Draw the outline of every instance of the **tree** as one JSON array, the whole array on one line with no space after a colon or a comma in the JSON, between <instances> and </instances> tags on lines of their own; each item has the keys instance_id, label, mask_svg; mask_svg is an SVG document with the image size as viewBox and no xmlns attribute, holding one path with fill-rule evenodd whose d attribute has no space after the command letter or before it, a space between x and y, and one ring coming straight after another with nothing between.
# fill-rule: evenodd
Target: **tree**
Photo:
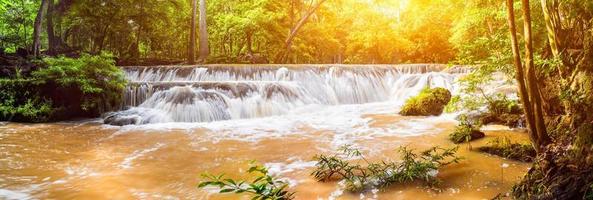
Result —
<instances>
[{"instance_id":1,"label":"tree","mask_svg":"<svg viewBox=\"0 0 593 200\"><path fill-rule=\"evenodd\" d=\"M199 58L200 62L204 63L205 62L210 53L209 44L208 38L209 38L207 27L207 20L206 1L204 0L200 0L199 7L200 11L199 20L199 29L200 33L199 40L200 40L199 45Z\"/></svg>"},{"instance_id":2,"label":"tree","mask_svg":"<svg viewBox=\"0 0 593 200\"><path fill-rule=\"evenodd\" d=\"M531 20L528 0L522 0L525 35L525 63L527 76L525 77L519 50L515 25L514 4L513 0L507 0L508 22L511 38L514 65L516 70L516 79L518 83L519 91L519 95L522 101L530 133L530 138L536 151L540 151L542 147L546 145L551 141L547 134L545 125L543 120L543 113L541 105L541 97L536 83L535 70L533 62L533 50L531 32Z\"/></svg>"},{"instance_id":3,"label":"tree","mask_svg":"<svg viewBox=\"0 0 593 200\"><path fill-rule=\"evenodd\" d=\"M192 12L191 17L189 42L188 53L188 63L191 64L195 64L195 53L196 33L196 25L195 21L196 11L196 1L198 0L192 0Z\"/></svg>"},{"instance_id":4,"label":"tree","mask_svg":"<svg viewBox=\"0 0 593 200\"><path fill-rule=\"evenodd\" d=\"M560 34L561 26L560 20L561 20L558 10L559 3L558 0L541 0L541 6L543 11L545 22L550 48L554 58L558 59L560 58L560 54L563 50L562 51L562 46L559 34Z\"/></svg>"},{"instance_id":5,"label":"tree","mask_svg":"<svg viewBox=\"0 0 593 200\"><path fill-rule=\"evenodd\" d=\"M276 63L284 63L290 53L292 45L294 39L297 35L304 24L305 25L308 21L309 19L317 10L326 0L319 0L309 8L301 18L294 26L290 31L288 36L285 42L285 47L284 52L280 54L280 55L276 61Z\"/></svg>"},{"instance_id":6,"label":"tree","mask_svg":"<svg viewBox=\"0 0 593 200\"><path fill-rule=\"evenodd\" d=\"M41 24L43 17L44 13L44 9L47 7L48 1L49 0L42 0L42 2L37 13L34 24L33 40L33 44L32 51L34 56L37 57L40 55L40 47L41 49L40 40Z\"/></svg>"}]
</instances>

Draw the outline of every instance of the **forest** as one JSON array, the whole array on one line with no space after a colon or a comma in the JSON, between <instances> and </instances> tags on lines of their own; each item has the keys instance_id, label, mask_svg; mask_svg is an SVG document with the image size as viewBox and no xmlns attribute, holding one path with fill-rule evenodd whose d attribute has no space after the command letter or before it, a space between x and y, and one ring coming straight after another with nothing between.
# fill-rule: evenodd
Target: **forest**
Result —
<instances>
[{"instance_id":1,"label":"forest","mask_svg":"<svg viewBox=\"0 0 593 200\"><path fill-rule=\"evenodd\" d=\"M33 122L48 122L101 116L109 111L117 111L126 97L122 94L133 86L162 81L129 79L134 75L127 66L167 66L217 64L350 64L354 65L435 63L469 68L472 72L460 79L462 95L452 95L447 90L443 96L430 97L438 100L447 99L437 113L489 109L490 121L506 121L505 125L523 123L529 140L526 152L533 152L534 156L529 158L530 168L507 194L489 198L540 199L593 199L593 82L593 1L589 0L464 0L168 0L0 0L0 121ZM424 166L416 179L434 181L426 174L451 163L440 163L451 156L457 164L459 158L452 155L457 149L440 149L436 147L421 155L404 148L399 151L412 166ZM382 166L362 158L369 167L352 166L337 156L321 157L317 166L332 169L332 162L337 162L367 176L383 176L373 167ZM505 82L516 86L516 100L484 93L501 72ZM277 196L261 196L265 198L291 199L295 193L284 192L285 187L277 188L266 168L249 169L264 174L258 181L270 179L270 192L253 187L253 193L272 192ZM430 90L423 89L418 97L409 98L402 114L435 111L420 99L429 95ZM212 181L203 182L199 187L220 186L221 192L246 192L239 185L215 176L205 176ZM454 131L464 132L450 137L456 144L472 141L477 129L463 119ZM297 92L275 85L264 89L266 100L275 98L274 93L288 93L282 101L298 96ZM223 101L217 92L201 91L200 95L188 95L195 99ZM319 181L332 179L332 173L318 169L314 177ZM267 77L262 71L262 75L245 76L220 83L248 81L254 77ZM347 171L350 175L341 175L347 181L360 178L356 173ZM349 156L363 154L347 147L343 152ZM232 73L239 71L231 67L211 69ZM382 162L384 166L400 170L398 164ZM136 123L137 118L124 116L128 124ZM231 107L228 99L225 105L216 107L216 111ZM276 111L271 108L257 110L257 114ZM143 115L132 109L128 114L135 117ZM234 119L232 114L228 114L223 116L224 120ZM369 186L363 184L354 188L362 190ZM406 182L406 177L398 177L397 182ZM220 88L239 88L218 84ZM267 73L282 76L282 71ZM226 78L243 76L219 75ZM353 91L357 85L344 90ZM142 92L134 90L134 95Z\"/></svg>"},{"instance_id":2,"label":"forest","mask_svg":"<svg viewBox=\"0 0 593 200\"><path fill-rule=\"evenodd\" d=\"M42 52L51 55L79 52L96 54L102 51L112 52L123 63L137 63L152 60L168 62L188 62L192 52L196 60L208 63L419 63L470 63L509 55L502 51L509 40L506 25L505 10L500 1L448 1L443 0L427 1L393 1L323 0L303 1L299 0L283 1L264 0L244 1L179 1L175 0L157 1L134 0L126 1L84 1L62 0L58 1L4 0L0 5L2 11L0 48L5 52L14 52L19 48L30 50L37 44ZM543 12L538 2L532 5L536 49L541 50L547 44ZM570 7L587 8L586 1L574 1ZM492 51L482 51L484 47Z\"/></svg>"}]
</instances>

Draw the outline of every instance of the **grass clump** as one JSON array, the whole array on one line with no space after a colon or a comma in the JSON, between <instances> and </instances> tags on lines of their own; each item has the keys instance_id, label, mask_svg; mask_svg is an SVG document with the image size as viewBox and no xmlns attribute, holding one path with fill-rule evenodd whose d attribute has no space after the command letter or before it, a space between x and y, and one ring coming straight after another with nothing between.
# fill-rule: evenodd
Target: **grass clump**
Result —
<instances>
[{"instance_id":1,"label":"grass clump","mask_svg":"<svg viewBox=\"0 0 593 200\"><path fill-rule=\"evenodd\" d=\"M237 194L248 193L254 196L251 200L287 200L294 199L294 193L287 190L288 184L275 178L268 173L268 169L262 166L253 165L248 169L248 173L253 173L258 175L253 181L249 182L241 180L236 180L228 178L224 178L224 174L216 176L208 174L202 175L206 180L199 183L198 188L203 188L209 186L219 187L219 193L233 193Z\"/></svg>"},{"instance_id":2,"label":"grass clump","mask_svg":"<svg viewBox=\"0 0 593 200\"><path fill-rule=\"evenodd\" d=\"M453 132L449 134L449 139L453 142L457 144L471 141L485 137L485 134L479 130L480 125L479 124L475 124L469 121L465 115L461 115L463 116L460 116L460 121Z\"/></svg>"},{"instance_id":3,"label":"grass clump","mask_svg":"<svg viewBox=\"0 0 593 200\"><path fill-rule=\"evenodd\" d=\"M536 154L535 150L531 144L523 143L516 143L511 141L508 137L501 138L497 138L489 142L488 141L488 146L479 147L479 151L491 154L510 159L526 162L531 162L535 159Z\"/></svg>"},{"instance_id":4,"label":"grass clump","mask_svg":"<svg viewBox=\"0 0 593 200\"><path fill-rule=\"evenodd\" d=\"M434 116L442 114L445 107L451 99L451 93L447 89L443 88L430 88L426 87L416 96L408 99L402 108L399 114L406 116Z\"/></svg>"},{"instance_id":5,"label":"grass clump","mask_svg":"<svg viewBox=\"0 0 593 200\"><path fill-rule=\"evenodd\" d=\"M353 192L362 191L375 188L384 188L394 184L409 182L420 180L432 186L437 185L439 181L436 176L440 167L453 163L457 163L461 158L455 156L458 147L447 149L434 147L420 153L416 153L407 147L402 147L397 150L403 159L399 162L386 161L374 162L370 162L361 154L359 150L347 145L340 148L340 153L332 155L318 155L313 158L317 160L316 169L311 173L317 181L342 180L346 182L346 189ZM362 164L348 160L346 159L357 158L362 159Z\"/></svg>"}]
</instances>

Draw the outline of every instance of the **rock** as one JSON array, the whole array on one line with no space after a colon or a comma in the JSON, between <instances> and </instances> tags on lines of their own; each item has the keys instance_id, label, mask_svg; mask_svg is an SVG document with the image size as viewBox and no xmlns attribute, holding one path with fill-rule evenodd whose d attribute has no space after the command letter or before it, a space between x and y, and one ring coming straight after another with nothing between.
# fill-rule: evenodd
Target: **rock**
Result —
<instances>
[{"instance_id":1,"label":"rock","mask_svg":"<svg viewBox=\"0 0 593 200\"><path fill-rule=\"evenodd\" d=\"M504 113L500 114L488 113L483 113L480 117L479 115L479 120L482 124L486 125L487 124L499 124L508 126L511 128L517 128L522 126L525 124L525 120L523 115L517 114L512 114Z\"/></svg>"},{"instance_id":2,"label":"rock","mask_svg":"<svg viewBox=\"0 0 593 200\"><path fill-rule=\"evenodd\" d=\"M475 140L480 139L485 137L485 134L479 130L474 128L475 127L465 125L461 125L457 127L456 128L454 132L453 132L449 135L449 139L453 142L457 144L461 143Z\"/></svg>"},{"instance_id":3,"label":"rock","mask_svg":"<svg viewBox=\"0 0 593 200\"><path fill-rule=\"evenodd\" d=\"M140 123L141 119L142 118L138 115L132 114L124 112L111 112L113 113L108 113L104 119L104 123L107 124L118 126L131 125Z\"/></svg>"},{"instance_id":4,"label":"rock","mask_svg":"<svg viewBox=\"0 0 593 200\"><path fill-rule=\"evenodd\" d=\"M401 108L400 114L406 116L437 116L443 113L444 108L448 103L451 99L451 93L447 89L441 88L434 88L430 89L426 87L419 95L411 98L406 101L405 105Z\"/></svg>"}]
</instances>

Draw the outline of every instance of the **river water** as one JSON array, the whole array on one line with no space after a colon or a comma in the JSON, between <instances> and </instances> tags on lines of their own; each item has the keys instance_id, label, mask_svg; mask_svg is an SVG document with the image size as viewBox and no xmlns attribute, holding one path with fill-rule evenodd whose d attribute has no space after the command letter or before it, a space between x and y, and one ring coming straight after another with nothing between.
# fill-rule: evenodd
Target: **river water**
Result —
<instances>
[{"instance_id":1,"label":"river water","mask_svg":"<svg viewBox=\"0 0 593 200\"><path fill-rule=\"evenodd\" d=\"M466 144L460 146L459 153L465 160L439 170L438 176L443 182L440 192L428 189L419 182L393 186L383 191L352 193L346 192L335 182L318 183L309 175L315 164L312 157L319 153L332 154L343 144L351 144L357 147L371 160L398 160L396 148L405 145L421 150L437 145L444 147L455 146L446 139L457 123L453 113L432 117L404 117L397 114L399 108L407 98L416 94L426 86L447 88L455 94L459 91L457 80L468 72L462 67L449 67L438 65L353 66L321 65L254 66L212 65L213 66L139 67L126 68L126 76L130 82L125 95L126 99L121 111L111 114L111 121L128 124L124 126L105 125L101 119L39 124L0 123L0 199L250 199L246 196L220 195L214 191L195 188L203 173L224 173L233 178L250 178L246 171L252 159L268 167L272 174L290 183L290 190L296 192L297 199L487 199L507 191L528 170L529 164L506 160L474 151ZM525 132L489 125L486 131L487 138L470 143L474 150L492 138L506 136L516 140L527 141ZM493 85L491 89L500 91L503 85Z\"/></svg>"}]
</instances>

